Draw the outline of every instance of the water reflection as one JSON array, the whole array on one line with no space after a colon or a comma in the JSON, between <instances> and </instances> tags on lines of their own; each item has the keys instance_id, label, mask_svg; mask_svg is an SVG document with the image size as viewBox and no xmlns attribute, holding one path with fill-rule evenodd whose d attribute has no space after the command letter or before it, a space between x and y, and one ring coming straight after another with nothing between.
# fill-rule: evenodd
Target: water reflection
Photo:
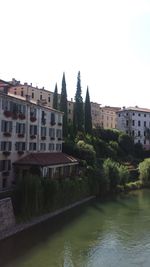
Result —
<instances>
[{"instance_id":1,"label":"water reflection","mask_svg":"<svg viewBox=\"0 0 150 267\"><path fill-rule=\"evenodd\" d=\"M122 267L139 266L150 267L150 212L149 207L150 205L149 190L134 192L129 196L123 196L114 200L101 203L97 201L65 213L65 214L54 219L41 224L31 229L6 240L0 243L0 266L7 267L54 267L100 267L115 267L117 266Z\"/></svg>"}]
</instances>

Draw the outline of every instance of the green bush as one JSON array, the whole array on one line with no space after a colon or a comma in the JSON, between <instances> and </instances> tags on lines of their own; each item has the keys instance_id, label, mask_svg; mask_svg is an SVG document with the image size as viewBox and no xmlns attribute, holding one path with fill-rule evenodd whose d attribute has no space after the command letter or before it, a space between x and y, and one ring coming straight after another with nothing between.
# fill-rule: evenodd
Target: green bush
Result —
<instances>
[{"instance_id":1,"label":"green bush","mask_svg":"<svg viewBox=\"0 0 150 267\"><path fill-rule=\"evenodd\" d=\"M142 161L139 165L139 177L142 182L143 180L143 184L144 183L150 182L150 158L145 159L143 162Z\"/></svg>"}]
</instances>

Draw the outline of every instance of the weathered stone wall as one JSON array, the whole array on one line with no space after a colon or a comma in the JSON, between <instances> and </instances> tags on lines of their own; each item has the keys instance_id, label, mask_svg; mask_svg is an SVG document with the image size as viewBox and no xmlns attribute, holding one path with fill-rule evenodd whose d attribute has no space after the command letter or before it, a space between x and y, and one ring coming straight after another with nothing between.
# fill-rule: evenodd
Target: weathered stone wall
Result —
<instances>
[{"instance_id":1,"label":"weathered stone wall","mask_svg":"<svg viewBox=\"0 0 150 267\"><path fill-rule=\"evenodd\" d=\"M1 200L0 201L0 232L4 231L11 228L15 225L15 219L12 203L11 198L6 198Z\"/></svg>"}]
</instances>

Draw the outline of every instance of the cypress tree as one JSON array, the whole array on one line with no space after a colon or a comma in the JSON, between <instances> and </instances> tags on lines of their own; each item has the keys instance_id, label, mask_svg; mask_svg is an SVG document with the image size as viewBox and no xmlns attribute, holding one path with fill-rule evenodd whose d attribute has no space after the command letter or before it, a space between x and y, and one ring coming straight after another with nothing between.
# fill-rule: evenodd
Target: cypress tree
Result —
<instances>
[{"instance_id":1,"label":"cypress tree","mask_svg":"<svg viewBox=\"0 0 150 267\"><path fill-rule=\"evenodd\" d=\"M77 131L83 131L84 129L84 121L83 104L83 99L81 93L82 93L81 88L81 82L80 75L80 71L78 72L77 81L77 87L75 97L74 115L74 129Z\"/></svg>"},{"instance_id":2,"label":"cypress tree","mask_svg":"<svg viewBox=\"0 0 150 267\"><path fill-rule=\"evenodd\" d=\"M66 84L65 77L65 73L63 73L62 84L61 94L60 101L60 111L64 112L63 121L63 136L66 137L67 137L68 128L67 125L68 127L67 123L68 119L67 121L67 97Z\"/></svg>"},{"instance_id":3,"label":"cypress tree","mask_svg":"<svg viewBox=\"0 0 150 267\"><path fill-rule=\"evenodd\" d=\"M89 92L88 86L87 88L85 102L85 113L84 111L85 117L85 132L91 134L92 132L92 121L91 110L91 106Z\"/></svg>"},{"instance_id":4,"label":"cypress tree","mask_svg":"<svg viewBox=\"0 0 150 267\"><path fill-rule=\"evenodd\" d=\"M53 107L54 109L58 109L58 94L57 83L56 83L54 92L53 97Z\"/></svg>"}]
</instances>

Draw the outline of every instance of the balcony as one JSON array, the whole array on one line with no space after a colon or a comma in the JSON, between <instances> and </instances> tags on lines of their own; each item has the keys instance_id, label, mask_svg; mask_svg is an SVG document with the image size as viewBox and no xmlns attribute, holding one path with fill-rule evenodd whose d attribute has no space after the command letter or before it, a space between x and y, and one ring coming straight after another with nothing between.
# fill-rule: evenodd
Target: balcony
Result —
<instances>
[{"instance_id":1,"label":"balcony","mask_svg":"<svg viewBox=\"0 0 150 267\"><path fill-rule=\"evenodd\" d=\"M35 122L36 121L36 117L32 116L30 116L30 120L31 122Z\"/></svg>"},{"instance_id":2,"label":"balcony","mask_svg":"<svg viewBox=\"0 0 150 267\"><path fill-rule=\"evenodd\" d=\"M12 112L10 111L5 110L3 113L5 116L6 117L8 118L12 116Z\"/></svg>"},{"instance_id":3,"label":"balcony","mask_svg":"<svg viewBox=\"0 0 150 267\"><path fill-rule=\"evenodd\" d=\"M19 117L17 112L12 112L12 119L17 120L18 118Z\"/></svg>"},{"instance_id":4,"label":"balcony","mask_svg":"<svg viewBox=\"0 0 150 267\"><path fill-rule=\"evenodd\" d=\"M55 138L53 137L49 138L52 140L55 140Z\"/></svg>"},{"instance_id":5,"label":"balcony","mask_svg":"<svg viewBox=\"0 0 150 267\"><path fill-rule=\"evenodd\" d=\"M8 156L12 153L9 151L3 151L3 155Z\"/></svg>"},{"instance_id":6,"label":"balcony","mask_svg":"<svg viewBox=\"0 0 150 267\"><path fill-rule=\"evenodd\" d=\"M31 140L32 139L36 139L36 135L30 135Z\"/></svg>"},{"instance_id":7,"label":"balcony","mask_svg":"<svg viewBox=\"0 0 150 267\"><path fill-rule=\"evenodd\" d=\"M18 154L20 156L24 154L24 151L20 150L19 149Z\"/></svg>"},{"instance_id":8,"label":"balcony","mask_svg":"<svg viewBox=\"0 0 150 267\"><path fill-rule=\"evenodd\" d=\"M19 119L22 120L26 119L25 118L25 115L21 113L19 115Z\"/></svg>"},{"instance_id":9,"label":"balcony","mask_svg":"<svg viewBox=\"0 0 150 267\"><path fill-rule=\"evenodd\" d=\"M24 138L24 134L18 133L18 137L20 138Z\"/></svg>"},{"instance_id":10,"label":"balcony","mask_svg":"<svg viewBox=\"0 0 150 267\"><path fill-rule=\"evenodd\" d=\"M57 125L56 124L56 122L55 121L51 121L51 126Z\"/></svg>"},{"instance_id":11,"label":"balcony","mask_svg":"<svg viewBox=\"0 0 150 267\"><path fill-rule=\"evenodd\" d=\"M3 171L2 174L4 176L9 176L10 172L9 174L9 171Z\"/></svg>"},{"instance_id":12,"label":"balcony","mask_svg":"<svg viewBox=\"0 0 150 267\"><path fill-rule=\"evenodd\" d=\"M5 132L2 134L6 137L11 137L11 133L9 132Z\"/></svg>"}]
</instances>

